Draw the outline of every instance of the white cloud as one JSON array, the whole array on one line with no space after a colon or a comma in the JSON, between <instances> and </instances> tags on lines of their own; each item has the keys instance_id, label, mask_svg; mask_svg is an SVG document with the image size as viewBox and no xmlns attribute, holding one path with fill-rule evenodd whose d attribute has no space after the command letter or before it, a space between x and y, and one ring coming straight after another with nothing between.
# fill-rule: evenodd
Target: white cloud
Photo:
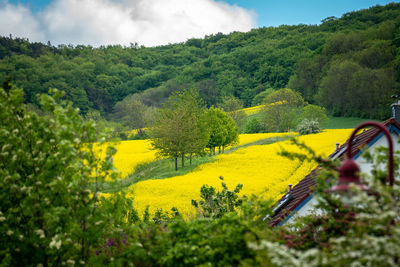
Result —
<instances>
[{"instance_id":1,"label":"white cloud","mask_svg":"<svg viewBox=\"0 0 400 267\"><path fill-rule=\"evenodd\" d=\"M45 36L41 29L39 23L32 14L28 8L20 4L16 5L12 5L7 3L5 0L0 3L0 35L7 36L11 34L15 37L28 38L32 41L44 41Z\"/></svg>"},{"instance_id":2,"label":"white cloud","mask_svg":"<svg viewBox=\"0 0 400 267\"><path fill-rule=\"evenodd\" d=\"M201 38L207 35L219 32L228 33L234 31L247 31L255 26L255 13L235 5L230 5L224 2L212 0L56 0L40 13L36 14L36 21L28 10L20 5L14 7L14 14L25 12L32 21L32 25L44 25L41 30L36 26L25 30L32 36L45 34L43 41L49 40L54 44L89 44L95 46L113 44L129 45L136 42L141 45L152 46L185 41L193 37ZM16 21L10 29L15 30L23 26L22 22ZM10 10L11 5L7 4L5 9Z\"/></svg>"}]
</instances>

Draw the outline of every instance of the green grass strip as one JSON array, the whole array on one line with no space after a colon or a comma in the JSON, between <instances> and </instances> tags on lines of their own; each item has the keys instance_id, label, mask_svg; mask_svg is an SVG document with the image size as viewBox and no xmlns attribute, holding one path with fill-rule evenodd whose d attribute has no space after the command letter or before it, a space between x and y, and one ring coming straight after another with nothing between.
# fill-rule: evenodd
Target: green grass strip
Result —
<instances>
[{"instance_id":1,"label":"green grass strip","mask_svg":"<svg viewBox=\"0 0 400 267\"><path fill-rule=\"evenodd\" d=\"M365 119L353 117L331 117L330 115L328 123L324 129L343 129L354 128L359 124L368 120L369 119Z\"/></svg>"}]
</instances>

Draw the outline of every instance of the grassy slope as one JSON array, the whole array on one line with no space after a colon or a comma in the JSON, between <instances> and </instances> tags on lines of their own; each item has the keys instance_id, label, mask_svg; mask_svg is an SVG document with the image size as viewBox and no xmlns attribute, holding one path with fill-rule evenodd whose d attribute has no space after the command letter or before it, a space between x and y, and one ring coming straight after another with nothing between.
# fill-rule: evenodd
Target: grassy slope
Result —
<instances>
[{"instance_id":1,"label":"grassy slope","mask_svg":"<svg viewBox=\"0 0 400 267\"><path fill-rule=\"evenodd\" d=\"M327 126L323 128L328 129L343 129L354 128L359 124L365 121L368 121L368 119L365 119L353 117L329 117L329 121Z\"/></svg>"},{"instance_id":2,"label":"grassy slope","mask_svg":"<svg viewBox=\"0 0 400 267\"><path fill-rule=\"evenodd\" d=\"M202 157L193 157L192 165L189 165L189 160L187 159L185 163L185 167L183 168L179 165L179 170L175 172L173 160L169 159L161 159L148 163L143 164L137 167L134 173L127 178L112 182L104 182L101 186L101 191L109 193L119 191L127 187L140 181L151 179L162 179L187 174L202 164L214 161L216 156L212 155L206 155ZM325 129L346 129L355 127L362 122L367 121L367 119L356 118L352 117L329 117L329 122ZM241 148L253 145L268 144L288 139L290 137L279 137L275 138L269 138L241 146L237 146L224 152L229 153ZM251 114L248 118L261 116L259 114Z\"/></svg>"},{"instance_id":3,"label":"grassy slope","mask_svg":"<svg viewBox=\"0 0 400 267\"><path fill-rule=\"evenodd\" d=\"M183 168L179 165L179 170L175 172L173 160L169 159L160 159L147 163L140 165L136 168L134 173L128 177L123 179L111 182L105 182L100 185L100 191L107 193L117 192L127 187L140 181L151 179L162 179L186 174L192 171L196 168L202 164L214 161L215 159L215 155L207 155L203 156L194 156L193 158L192 165L189 165L189 160L187 159L185 163L185 167ZM240 148L244 148L249 146L269 144L285 140L293 136L285 136L281 137L276 137L259 140L258 141L240 146L236 146L225 151L225 153L230 153L235 151Z\"/></svg>"}]
</instances>

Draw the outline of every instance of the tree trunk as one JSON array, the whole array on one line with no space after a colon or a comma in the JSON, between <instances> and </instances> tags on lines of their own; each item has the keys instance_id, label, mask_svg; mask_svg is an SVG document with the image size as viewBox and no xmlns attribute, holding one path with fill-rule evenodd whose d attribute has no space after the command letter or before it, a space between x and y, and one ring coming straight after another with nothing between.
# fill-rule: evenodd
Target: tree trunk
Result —
<instances>
[{"instance_id":1,"label":"tree trunk","mask_svg":"<svg viewBox=\"0 0 400 267\"><path fill-rule=\"evenodd\" d=\"M218 149L218 153L221 154L221 146L219 146Z\"/></svg>"},{"instance_id":2,"label":"tree trunk","mask_svg":"<svg viewBox=\"0 0 400 267\"><path fill-rule=\"evenodd\" d=\"M182 153L182 168L184 168L184 153Z\"/></svg>"},{"instance_id":3,"label":"tree trunk","mask_svg":"<svg viewBox=\"0 0 400 267\"><path fill-rule=\"evenodd\" d=\"M224 153L224 148L226 147L222 146L222 153Z\"/></svg>"},{"instance_id":4,"label":"tree trunk","mask_svg":"<svg viewBox=\"0 0 400 267\"><path fill-rule=\"evenodd\" d=\"M144 136L144 130L143 132L142 128L139 128L137 132L138 137L141 138Z\"/></svg>"},{"instance_id":5,"label":"tree trunk","mask_svg":"<svg viewBox=\"0 0 400 267\"><path fill-rule=\"evenodd\" d=\"M178 157L175 157L175 171L179 170L178 169Z\"/></svg>"},{"instance_id":6,"label":"tree trunk","mask_svg":"<svg viewBox=\"0 0 400 267\"><path fill-rule=\"evenodd\" d=\"M192 165L192 153L190 153L190 165Z\"/></svg>"}]
</instances>

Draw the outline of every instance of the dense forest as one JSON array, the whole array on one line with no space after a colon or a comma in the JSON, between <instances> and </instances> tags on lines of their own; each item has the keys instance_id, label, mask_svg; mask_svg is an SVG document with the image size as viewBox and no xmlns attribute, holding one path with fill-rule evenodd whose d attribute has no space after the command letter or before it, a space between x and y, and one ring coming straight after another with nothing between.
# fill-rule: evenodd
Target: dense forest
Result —
<instances>
[{"instance_id":1,"label":"dense forest","mask_svg":"<svg viewBox=\"0 0 400 267\"><path fill-rule=\"evenodd\" d=\"M117 104L133 94L140 96L140 100L147 106L158 106L166 100L171 93L180 89L196 88L207 106L218 105L227 97L233 96L241 100L245 107L259 104L266 92L284 88L290 88L299 92L307 102L325 107L330 114L338 116L355 116L367 118L384 119L390 116L391 95L400 93L400 3L393 3L385 6L377 6L363 10L344 14L341 18L331 17L324 19L320 25L302 25L258 28L246 33L234 32L228 35L220 33L208 36L202 39L190 39L183 43L154 47L145 47L133 42L130 47L115 46L102 46L97 48L83 45L59 45L32 43L27 39L0 36L0 82L8 79L15 85L24 89L27 102L36 104L36 94L46 92L51 88L64 90L68 99L85 114L97 109L103 117L113 120Z\"/></svg>"}]
</instances>

